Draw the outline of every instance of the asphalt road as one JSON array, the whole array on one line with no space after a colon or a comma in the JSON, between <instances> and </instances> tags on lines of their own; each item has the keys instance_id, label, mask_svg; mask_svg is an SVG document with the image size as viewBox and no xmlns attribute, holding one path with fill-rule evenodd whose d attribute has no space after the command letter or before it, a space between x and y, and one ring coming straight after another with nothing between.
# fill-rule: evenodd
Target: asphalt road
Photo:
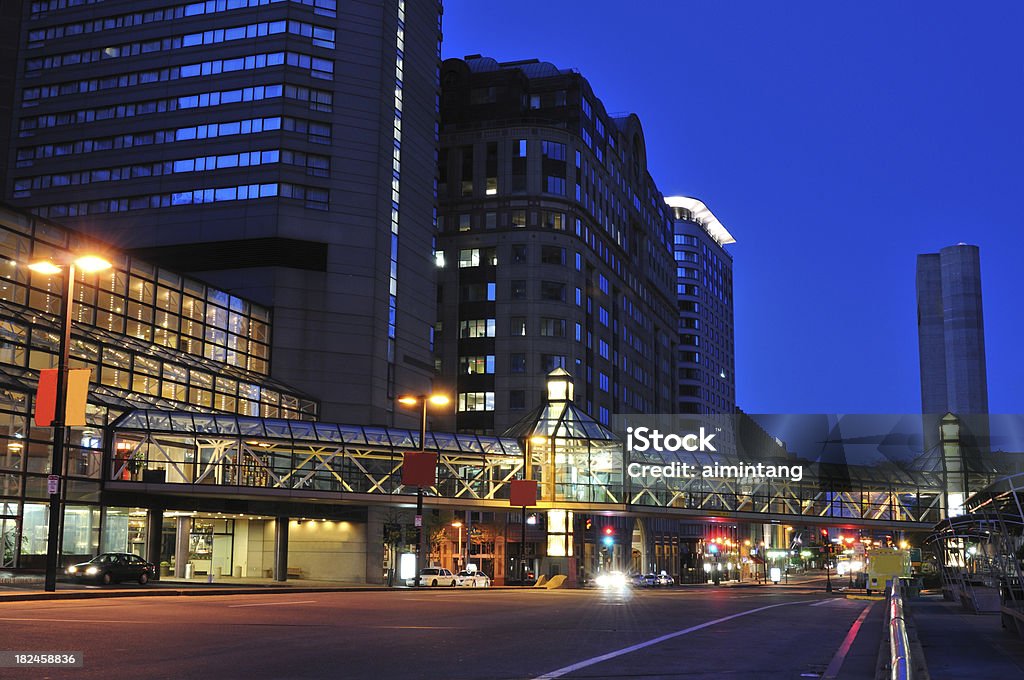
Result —
<instances>
[{"instance_id":1,"label":"asphalt road","mask_svg":"<svg viewBox=\"0 0 1024 680\"><path fill-rule=\"evenodd\" d=\"M633 591L445 590L127 598L0 603L0 651L83 651L83 668L0 669L0 678L139 678L166 679L303 678L468 680L472 679L599 678L751 678L758 679L823 677L845 642L850 642L839 678L872 678L881 630L881 604L827 597L821 590L773 588L682 588ZM860 619L863 624L851 638L851 628Z\"/></svg>"}]
</instances>

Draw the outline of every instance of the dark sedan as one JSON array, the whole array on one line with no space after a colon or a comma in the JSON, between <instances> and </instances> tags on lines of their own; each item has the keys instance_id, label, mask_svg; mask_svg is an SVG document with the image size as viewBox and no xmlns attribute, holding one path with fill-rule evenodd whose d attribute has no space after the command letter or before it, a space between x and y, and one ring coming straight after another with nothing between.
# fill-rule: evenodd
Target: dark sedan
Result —
<instances>
[{"instance_id":1,"label":"dark sedan","mask_svg":"<svg viewBox=\"0 0 1024 680\"><path fill-rule=\"evenodd\" d=\"M131 580L143 585L149 582L155 571L154 565L136 555L127 553L103 553L87 562L74 565L67 569L67 573L73 580L91 580L105 585L115 582Z\"/></svg>"}]
</instances>

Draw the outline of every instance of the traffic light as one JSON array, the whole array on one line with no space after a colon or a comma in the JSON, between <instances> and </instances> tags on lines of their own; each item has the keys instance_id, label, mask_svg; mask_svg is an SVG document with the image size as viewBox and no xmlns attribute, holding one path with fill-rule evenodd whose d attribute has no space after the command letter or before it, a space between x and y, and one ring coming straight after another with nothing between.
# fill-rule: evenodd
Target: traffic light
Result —
<instances>
[{"instance_id":1,"label":"traffic light","mask_svg":"<svg viewBox=\"0 0 1024 680\"><path fill-rule=\"evenodd\" d=\"M606 526L603 530L604 536L602 540L605 546L612 546L614 542L614 528L610 526Z\"/></svg>"},{"instance_id":2,"label":"traffic light","mask_svg":"<svg viewBox=\"0 0 1024 680\"><path fill-rule=\"evenodd\" d=\"M593 522L592 518L586 518L585 521L585 530L588 531L592 530L593 526Z\"/></svg>"}]
</instances>

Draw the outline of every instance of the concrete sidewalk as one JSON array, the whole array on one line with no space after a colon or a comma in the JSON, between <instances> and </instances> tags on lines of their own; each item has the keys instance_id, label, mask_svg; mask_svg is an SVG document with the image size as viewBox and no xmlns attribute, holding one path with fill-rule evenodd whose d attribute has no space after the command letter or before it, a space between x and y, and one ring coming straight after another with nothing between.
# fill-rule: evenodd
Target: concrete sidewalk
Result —
<instances>
[{"instance_id":1,"label":"concrete sidewalk","mask_svg":"<svg viewBox=\"0 0 1024 680\"><path fill-rule=\"evenodd\" d=\"M0 603L18 601L81 599L124 597L153 597L288 593L306 592L383 591L399 591L406 589L372 585L326 582L290 582L269 584L247 583L228 583L152 582L145 586L134 584L122 584L111 586L103 586L58 582L56 592L44 592L42 580L36 582L24 582L0 585Z\"/></svg>"},{"instance_id":2,"label":"concrete sidewalk","mask_svg":"<svg viewBox=\"0 0 1024 680\"><path fill-rule=\"evenodd\" d=\"M58 580L56 592L43 591L43 577L34 575L5 576L0 582L0 602L43 600L86 599L117 597L191 596L325 592L408 592L410 588L403 586L389 587L383 585L297 579L281 582L270 579L249 579L224 577L210 582L205 579L187 579L163 578L143 586L133 583L104 586ZM463 587L443 589L447 591L475 591L480 589ZM500 589L533 590L528 587L491 587Z\"/></svg>"},{"instance_id":3,"label":"concrete sidewalk","mask_svg":"<svg viewBox=\"0 0 1024 680\"><path fill-rule=\"evenodd\" d=\"M905 601L905 608L912 617L923 652L931 680L974 680L980 678L1024 678L1024 641L1009 631L1002 629L999 614L970 614L956 603L944 601L940 595L926 595L920 598Z\"/></svg>"}]
</instances>

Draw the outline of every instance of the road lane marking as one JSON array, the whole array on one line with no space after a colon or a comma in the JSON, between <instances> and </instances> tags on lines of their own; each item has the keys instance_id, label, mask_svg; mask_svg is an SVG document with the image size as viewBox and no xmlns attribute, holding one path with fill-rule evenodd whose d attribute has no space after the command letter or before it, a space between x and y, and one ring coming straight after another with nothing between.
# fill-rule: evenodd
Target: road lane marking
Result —
<instances>
[{"instance_id":1,"label":"road lane marking","mask_svg":"<svg viewBox=\"0 0 1024 680\"><path fill-rule=\"evenodd\" d=\"M836 678L849 651L864 621L875 604L871 604L866 606L851 627L839 648L826 669L824 674L821 680L827 680Z\"/></svg>"},{"instance_id":2,"label":"road lane marking","mask_svg":"<svg viewBox=\"0 0 1024 680\"><path fill-rule=\"evenodd\" d=\"M315 603L315 600L309 600L307 601L292 601L282 602L260 603L227 605L228 608L251 607L264 606L273 606L286 605L310 603Z\"/></svg>"},{"instance_id":3,"label":"road lane marking","mask_svg":"<svg viewBox=\"0 0 1024 680\"><path fill-rule=\"evenodd\" d=\"M552 680L584 668L678 637L731 620L752 614L783 606L806 604L815 600L802 600L791 602L779 603L748 610L710 621L678 631L660 636L656 638L605 654L587 659L533 678L533 680Z\"/></svg>"},{"instance_id":4,"label":"road lane marking","mask_svg":"<svg viewBox=\"0 0 1024 680\"><path fill-rule=\"evenodd\" d=\"M380 629L399 630L403 630L407 629L414 630L469 630L471 627L439 626L425 626L403 625L377 625L375 626L360 626L360 628Z\"/></svg>"},{"instance_id":5,"label":"road lane marking","mask_svg":"<svg viewBox=\"0 0 1024 680\"><path fill-rule=\"evenodd\" d=\"M119 620L101 620L89 618L83 619L33 618L21 617L23 618L9 617L1 617L0 621L17 621L40 622L51 622L91 624L100 623L125 624L152 624L152 620L141 621Z\"/></svg>"}]
</instances>

